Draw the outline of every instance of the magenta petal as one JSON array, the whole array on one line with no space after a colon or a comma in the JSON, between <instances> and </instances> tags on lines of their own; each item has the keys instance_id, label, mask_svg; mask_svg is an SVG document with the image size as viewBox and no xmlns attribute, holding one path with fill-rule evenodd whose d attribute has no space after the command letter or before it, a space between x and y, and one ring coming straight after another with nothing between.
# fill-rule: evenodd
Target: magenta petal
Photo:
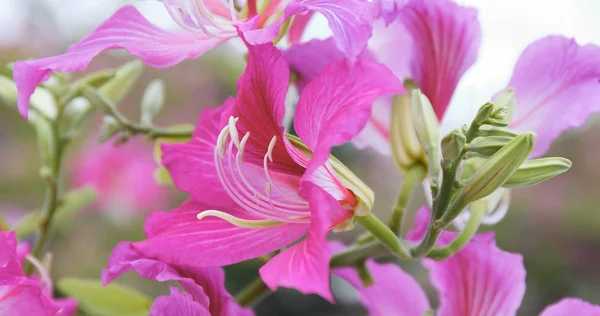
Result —
<instances>
[{"instance_id":1,"label":"magenta petal","mask_svg":"<svg viewBox=\"0 0 600 316\"><path fill-rule=\"evenodd\" d=\"M594 305L592 304L577 298L564 298L564 299L545 308L539 316L565 316L569 315L586 316L596 316L600 315L600 306Z\"/></svg>"},{"instance_id":2,"label":"magenta petal","mask_svg":"<svg viewBox=\"0 0 600 316\"><path fill-rule=\"evenodd\" d=\"M303 182L300 194L309 201L311 209L311 224L309 234L305 240L281 252L264 265L259 271L264 282L271 290L275 290L280 286L293 288L304 294L318 294L330 302L334 301L330 286L330 272L329 263L331 252L326 240L327 229L332 225L331 213L343 212L341 205L329 194L315 184L308 182Z\"/></svg>"},{"instance_id":3,"label":"magenta petal","mask_svg":"<svg viewBox=\"0 0 600 316\"><path fill-rule=\"evenodd\" d=\"M308 84L300 97L295 115L294 126L299 136L314 153L311 161L307 169L307 175L329 158L331 147L343 144L358 134L365 125L371 114L371 106L374 100L382 95L402 92L401 84L397 78L384 66L366 59L360 59L352 64L342 61L329 64L323 68L319 76Z\"/></svg>"},{"instance_id":4,"label":"magenta petal","mask_svg":"<svg viewBox=\"0 0 600 316\"><path fill-rule=\"evenodd\" d=\"M405 272L398 266L392 263L378 264L373 260L368 260L367 266L375 283L367 287L363 287L360 279L354 268L342 268L334 269L332 273L344 279L357 289L361 304L369 311L369 315L374 316L401 315L421 315L426 311L431 309L426 295L417 281L409 274ZM330 243L333 249L341 249L346 248L338 243Z\"/></svg>"},{"instance_id":5,"label":"magenta petal","mask_svg":"<svg viewBox=\"0 0 600 316\"><path fill-rule=\"evenodd\" d=\"M441 120L448 106L459 80L466 70L475 62L481 41L481 31L476 9L462 7L449 0L413 0L400 10L398 17L413 38L412 52L405 52L412 55L411 67L409 76L415 80L423 92L430 100L437 116ZM395 52L396 56L404 54L400 46Z\"/></svg>"},{"instance_id":6,"label":"magenta petal","mask_svg":"<svg viewBox=\"0 0 600 316\"><path fill-rule=\"evenodd\" d=\"M14 231L0 231L0 281L6 281L15 278L20 278L24 276L21 264L21 259L18 251L16 235Z\"/></svg>"},{"instance_id":7,"label":"magenta petal","mask_svg":"<svg viewBox=\"0 0 600 316\"><path fill-rule=\"evenodd\" d=\"M18 279L13 279L14 282L8 283L3 282L0 288L0 315L29 315L54 316L61 308L57 305L52 303L50 299L45 295L40 287L39 282L27 279L23 277Z\"/></svg>"},{"instance_id":8,"label":"magenta petal","mask_svg":"<svg viewBox=\"0 0 600 316\"><path fill-rule=\"evenodd\" d=\"M392 22L396 19L400 9L406 5L409 0L376 0L377 2L378 15L384 20L386 24L390 24Z\"/></svg>"},{"instance_id":9,"label":"magenta petal","mask_svg":"<svg viewBox=\"0 0 600 316\"><path fill-rule=\"evenodd\" d=\"M178 63L185 59L195 58L217 45L227 40L227 38L210 38L203 34L184 31L177 31L165 30L153 25L140 14L135 7L128 5L121 9L89 35L68 49L65 54L31 61L17 61L14 66L13 74L16 85L19 91L18 103L19 111L26 118L30 97L39 83L48 79L52 71L69 72L84 70L95 56L105 50L123 48L131 54L139 57L147 64L153 67L167 67Z\"/></svg>"},{"instance_id":10,"label":"magenta petal","mask_svg":"<svg viewBox=\"0 0 600 316\"><path fill-rule=\"evenodd\" d=\"M148 218L145 225L145 231L149 238L144 241L133 243L134 247L146 256L171 264L209 267L228 265L257 257L279 249L305 235L308 230L308 224L286 224L269 228L259 229L247 229L238 227L218 218L208 217L201 220L196 219L197 214L208 209L216 209L198 202L189 200L173 211L152 213ZM229 211L233 216L244 217L244 213L240 211L236 212Z\"/></svg>"},{"instance_id":11,"label":"magenta petal","mask_svg":"<svg viewBox=\"0 0 600 316\"><path fill-rule=\"evenodd\" d=\"M210 316L211 314L207 308L194 300L190 294L182 293L178 288L170 287L170 296L161 296L156 299L150 310L150 315L154 316L165 315L179 315L202 316Z\"/></svg>"},{"instance_id":12,"label":"magenta petal","mask_svg":"<svg viewBox=\"0 0 600 316\"><path fill-rule=\"evenodd\" d=\"M448 259L438 262L428 259L423 261L424 266L430 271L431 282L440 294L440 302L439 315L514 315L522 301L525 290L525 277L526 273L521 255L509 253L501 250L495 245L494 237L492 233L477 235L464 249Z\"/></svg>"},{"instance_id":13,"label":"magenta petal","mask_svg":"<svg viewBox=\"0 0 600 316\"><path fill-rule=\"evenodd\" d=\"M290 26L288 33L288 39L291 44L295 44L299 43L304 32L314 13L315 12L309 12L305 14L299 14L295 16Z\"/></svg>"},{"instance_id":14,"label":"magenta petal","mask_svg":"<svg viewBox=\"0 0 600 316\"><path fill-rule=\"evenodd\" d=\"M550 146L552 140L565 130L583 125L591 114L600 110L600 65L600 49L597 45L591 44L580 46L574 40L559 36L549 36L536 41L528 46L523 52L516 63L513 74L508 86L515 89L516 106L511 127L521 131L535 131L537 135L534 151L531 155L537 156L546 152Z\"/></svg>"}]
</instances>

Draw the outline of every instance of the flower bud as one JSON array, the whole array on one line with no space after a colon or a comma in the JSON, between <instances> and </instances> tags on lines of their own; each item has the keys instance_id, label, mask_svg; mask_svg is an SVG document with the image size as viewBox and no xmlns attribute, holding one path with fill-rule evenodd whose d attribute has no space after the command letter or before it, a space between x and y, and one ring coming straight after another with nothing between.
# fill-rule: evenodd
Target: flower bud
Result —
<instances>
[{"instance_id":1,"label":"flower bud","mask_svg":"<svg viewBox=\"0 0 600 316\"><path fill-rule=\"evenodd\" d=\"M514 93L514 89L510 88L507 88L498 94L494 100L494 103L498 106L504 107L507 109L506 118L505 118L508 123L512 122L513 113L514 115L515 102Z\"/></svg>"},{"instance_id":2,"label":"flower bud","mask_svg":"<svg viewBox=\"0 0 600 316\"><path fill-rule=\"evenodd\" d=\"M533 149L535 136L534 133L526 133L516 137L499 150L486 161L481 166L473 175L466 185L458 198L463 204L467 204L485 197L492 193L506 182L516 171L519 167L527 158Z\"/></svg>"},{"instance_id":3,"label":"flower bud","mask_svg":"<svg viewBox=\"0 0 600 316\"><path fill-rule=\"evenodd\" d=\"M117 133L120 129L120 127L117 121L113 117L109 116L104 116L102 121L101 130L98 142L103 143L109 139Z\"/></svg>"},{"instance_id":4,"label":"flower bud","mask_svg":"<svg viewBox=\"0 0 600 316\"><path fill-rule=\"evenodd\" d=\"M165 91L164 82L159 79L155 79L149 83L143 95L141 103L141 122L144 124L150 124L154 118L160 111L164 104L165 95Z\"/></svg>"},{"instance_id":5,"label":"flower bud","mask_svg":"<svg viewBox=\"0 0 600 316\"><path fill-rule=\"evenodd\" d=\"M490 102L488 102L481 106L476 115L472 123L473 125L477 125L478 126L483 125L486 120L491 116L494 109L494 104Z\"/></svg>"},{"instance_id":6,"label":"flower bud","mask_svg":"<svg viewBox=\"0 0 600 316\"><path fill-rule=\"evenodd\" d=\"M465 146L466 142L466 136L462 133L460 129L456 129L444 137L441 142L442 151L442 155L444 160L444 163L452 161L458 158L463 150Z\"/></svg>"},{"instance_id":7,"label":"flower bud","mask_svg":"<svg viewBox=\"0 0 600 316\"><path fill-rule=\"evenodd\" d=\"M495 136L508 137L512 138L520 134L508 128L504 127L500 127L488 125L483 125L478 129L477 134L478 137L486 137Z\"/></svg>"},{"instance_id":8,"label":"flower bud","mask_svg":"<svg viewBox=\"0 0 600 316\"><path fill-rule=\"evenodd\" d=\"M432 185L437 186L440 175L441 152L440 147L440 126L432 106L427 97L419 90L413 90L411 93L411 112L417 137L427 156L428 160L429 174L432 184Z\"/></svg>"},{"instance_id":9,"label":"flower bud","mask_svg":"<svg viewBox=\"0 0 600 316\"><path fill-rule=\"evenodd\" d=\"M514 138L515 137L499 136L491 136L487 137L481 137L477 138L466 146L467 154L466 159L474 156L487 157L491 156L494 154Z\"/></svg>"},{"instance_id":10,"label":"flower bud","mask_svg":"<svg viewBox=\"0 0 600 316\"><path fill-rule=\"evenodd\" d=\"M396 95L393 101L390 133L392 153L397 166L402 173L405 173L408 168L415 164L420 163L427 166L427 159L415 131L411 113L410 101L408 95Z\"/></svg>"},{"instance_id":11,"label":"flower bud","mask_svg":"<svg viewBox=\"0 0 600 316\"><path fill-rule=\"evenodd\" d=\"M534 160L525 161L517 170L502 186L506 188L521 188L535 185L565 172L571 167L571 163L568 159L557 157L547 157L549 158L532 159Z\"/></svg>"},{"instance_id":12,"label":"flower bud","mask_svg":"<svg viewBox=\"0 0 600 316\"><path fill-rule=\"evenodd\" d=\"M143 63L138 60L134 60L123 65L117 69L113 78L109 80L98 89L99 93L106 97L114 103L119 103L132 88L135 83L140 76L143 69Z\"/></svg>"}]
</instances>

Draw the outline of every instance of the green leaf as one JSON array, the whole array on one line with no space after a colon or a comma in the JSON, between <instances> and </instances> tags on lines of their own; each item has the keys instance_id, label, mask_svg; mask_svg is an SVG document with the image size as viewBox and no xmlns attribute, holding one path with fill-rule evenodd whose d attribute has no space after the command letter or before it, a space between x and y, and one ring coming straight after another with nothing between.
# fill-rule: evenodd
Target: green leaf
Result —
<instances>
[{"instance_id":1,"label":"green leaf","mask_svg":"<svg viewBox=\"0 0 600 316\"><path fill-rule=\"evenodd\" d=\"M75 297L78 301L79 307L88 314L96 316L138 316L147 315L152 304L152 300L144 294L136 290L114 283L112 283L105 287L101 285L100 280L71 278L64 278L59 281L57 285L60 291L71 297Z\"/></svg>"},{"instance_id":2,"label":"green leaf","mask_svg":"<svg viewBox=\"0 0 600 316\"><path fill-rule=\"evenodd\" d=\"M95 200L96 194L95 190L90 186L85 186L66 193L59 208L56 211L53 221L53 226L57 227L61 227L67 224L78 212L82 210L88 205ZM19 237L30 235L36 232L39 226L40 221L42 217L42 210L36 210L24 216L19 222L15 230Z\"/></svg>"},{"instance_id":3,"label":"green leaf","mask_svg":"<svg viewBox=\"0 0 600 316\"><path fill-rule=\"evenodd\" d=\"M174 184L173 180L168 171L165 167L159 166L154 172L154 178L157 183L161 185L173 186Z\"/></svg>"}]
</instances>

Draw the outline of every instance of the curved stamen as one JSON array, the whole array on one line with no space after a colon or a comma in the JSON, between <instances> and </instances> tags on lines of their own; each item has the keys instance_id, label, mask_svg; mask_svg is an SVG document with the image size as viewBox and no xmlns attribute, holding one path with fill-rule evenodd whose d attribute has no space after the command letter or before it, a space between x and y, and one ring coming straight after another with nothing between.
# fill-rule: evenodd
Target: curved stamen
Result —
<instances>
[{"instance_id":1,"label":"curved stamen","mask_svg":"<svg viewBox=\"0 0 600 316\"><path fill-rule=\"evenodd\" d=\"M239 218L227 213L221 211L215 210L207 210L198 214L197 217L200 221L201 220L206 217L217 217L222 219L238 227L250 229L258 229L274 227L280 225L285 224L285 222L267 219L263 220L251 220Z\"/></svg>"},{"instance_id":2,"label":"curved stamen","mask_svg":"<svg viewBox=\"0 0 600 316\"><path fill-rule=\"evenodd\" d=\"M26 258L36 269L40 276L40 282L43 284L49 284L51 285L52 280L48 272L41 262L36 258L30 254L26 254Z\"/></svg>"},{"instance_id":3,"label":"curved stamen","mask_svg":"<svg viewBox=\"0 0 600 316\"><path fill-rule=\"evenodd\" d=\"M237 23L237 16L233 1L235 0L229 0L229 8L231 16L231 20L233 23Z\"/></svg>"},{"instance_id":4,"label":"curved stamen","mask_svg":"<svg viewBox=\"0 0 600 316\"><path fill-rule=\"evenodd\" d=\"M273 158L272 153L277 139L274 135L269 144L267 153L263 156L263 170L265 174L268 183L270 187L275 187L275 190L279 192L282 196L289 200L289 201L294 202L299 204L308 205L306 201L293 196L291 196L287 193L283 191L278 187L273 185L273 181L270 175L267 164L267 158L271 162L273 162Z\"/></svg>"}]
</instances>

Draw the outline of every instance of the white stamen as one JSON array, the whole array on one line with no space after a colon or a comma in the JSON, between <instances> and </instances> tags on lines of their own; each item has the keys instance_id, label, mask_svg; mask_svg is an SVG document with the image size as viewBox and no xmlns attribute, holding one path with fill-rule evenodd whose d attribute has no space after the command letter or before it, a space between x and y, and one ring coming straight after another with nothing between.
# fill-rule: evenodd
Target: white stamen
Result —
<instances>
[{"instance_id":1,"label":"white stamen","mask_svg":"<svg viewBox=\"0 0 600 316\"><path fill-rule=\"evenodd\" d=\"M28 254L26 258L36 269L40 276L40 280L42 284L53 284L50 282L52 282L48 272L40 261L32 255Z\"/></svg>"},{"instance_id":2,"label":"white stamen","mask_svg":"<svg viewBox=\"0 0 600 316\"><path fill-rule=\"evenodd\" d=\"M201 220L206 217L217 217L222 219L238 227L250 229L259 229L272 227L284 224L284 222L273 220L268 219L262 220L250 220L239 218L227 213L221 211L213 210L207 210L198 214L197 217L200 221Z\"/></svg>"},{"instance_id":3,"label":"white stamen","mask_svg":"<svg viewBox=\"0 0 600 316\"><path fill-rule=\"evenodd\" d=\"M237 155L236 154L236 159L238 159L240 163L243 163L243 153L245 148L246 142L247 142L250 135L250 132L247 132L242 139L240 143L240 144Z\"/></svg>"},{"instance_id":4,"label":"white stamen","mask_svg":"<svg viewBox=\"0 0 600 316\"><path fill-rule=\"evenodd\" d=\"M229 10L230 8L231 19L233 23L237 23L237 18L235 9L233 1L235 0L229 0Z\"/></svg>"},{"instance_id":5,"label":"white stamen","mask_svg":"<svg viewBox=\"0 0 600 316\"><path fill-rule=\"evenodd\" d=\"M273 136L268 146L267 156L268 156L270 162L273 162L273 158L272 153L273 155L273 150L275 146L277 140L277 136Z\"/></svg>"},{"instance_id":6,"label":"white stamen","mask_svg":"<svg viewBox=\"0 0 600 316\"><path fill-rule=\"evenodd\" d=\"M240 145L240 143L238 133L236 127L236 125L237 119L230 115L228 123L229 129L229 133L234 144L239 151Z\"/></svg>"}]
</instances>

